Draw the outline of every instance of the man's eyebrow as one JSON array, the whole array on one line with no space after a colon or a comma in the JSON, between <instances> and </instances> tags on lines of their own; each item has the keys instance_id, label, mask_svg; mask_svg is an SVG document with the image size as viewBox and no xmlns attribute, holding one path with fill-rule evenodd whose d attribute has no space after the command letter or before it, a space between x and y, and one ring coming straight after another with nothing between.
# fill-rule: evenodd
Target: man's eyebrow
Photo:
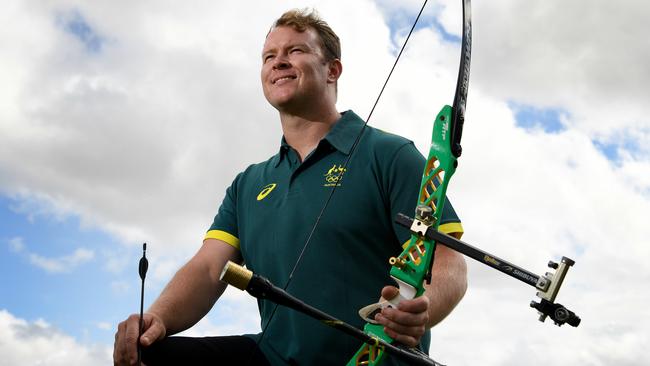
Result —
<instances>
[{"instance_id":1,"label":"man's eyebrow","mask_svg":"<svg viewBox=\"0 0 650 366\"><path fill-rule=\"evenodd\" d=\"M288 48L297 47L311 48L308 43L302 42L299 42L295 43L289 44Z\"/></svg>"},{"instance_id":2,"label":"man's eyebrow","mask_svg":"<svg viewBox=\"0 0 650 366\"><path fill-rule=\"evenodd\" d=\"M261 55L263 57L268 54L273 53L276 51L276 47L270 47L262 50Z\"/></svg>"},{"instance_id":3,"label":"man's eyebrow","mask_svg":"<svg viewBox=\"0 0 650 366\"><path fill-rule=\"evenodd\" d=\"M294 43L290 43L285 46L280 47L289 49L290 48L299 47L309 49L315 49L308 44L309 43L303 42L298 42ZM278 47L277 46L273 46L262 50L262 55L269 53L275 52Z\"/></svg>"}]
</instances>

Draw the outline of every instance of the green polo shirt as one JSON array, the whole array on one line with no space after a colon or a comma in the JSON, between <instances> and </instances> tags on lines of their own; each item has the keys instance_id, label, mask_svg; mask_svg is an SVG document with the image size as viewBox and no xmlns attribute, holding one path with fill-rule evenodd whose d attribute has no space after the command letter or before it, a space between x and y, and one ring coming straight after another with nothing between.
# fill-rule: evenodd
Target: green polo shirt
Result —
<instances>
[{"instance_id":1,"label":"green polo shirt","mask_svg":"<svg viewBox=\"0 0 650 366\"><path fill-rule=\"evenodd\" d=\"M283 287L334 184L338 186L313 235L287 291L307 303L360 328L364 322L356 313L361 307L377 301L383 286L393 283L389 276L388 258L399 254L410 235L408 230L394 223L394 218L398 212L413 215L425 160L410 140L367 126L345 170L343 165L364 123L354 112L347 111L319 143L315 150L301 162L297 153L283 139L280 151L267 161L252 165L237 176L230 187L206 237L220 239L240 250L248 268ZM344 365L361 345L358 341L298 312L279 306L260 346L272 365L296 364L303 365ZM451 205L447 201L440 228L443 232L461 234L462 227ZM263 330L275 306L266 301L258 301ZM422 347L428 350L428 332Z\"/></svg>"}]
</instances>

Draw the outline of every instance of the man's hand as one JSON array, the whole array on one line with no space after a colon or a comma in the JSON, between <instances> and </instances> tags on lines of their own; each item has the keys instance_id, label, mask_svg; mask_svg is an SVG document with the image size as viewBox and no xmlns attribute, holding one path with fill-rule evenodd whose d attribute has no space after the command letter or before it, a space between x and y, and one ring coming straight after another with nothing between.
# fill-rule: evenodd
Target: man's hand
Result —
<instances>
[{"instance_id":1,"label":"man's hand","mask_svg":"<svg viewBox=\"0 0 650 366\"><path fill-rule=\"evenodd\" d=\"M420 296L411 300L402 300L399 304L397 308L386 307L381 312L375 316L375 320L384 326L384 330L390 337L403 344L410 347L416 347L419 343L422 336L426 331L429 318L429 307L430 301L427 296ZM399 294L398 288L391 286L387 286L382 289L382 298L387 299L391 299Z\"/></svg>"},{"instance_id":2,"label":"man's hand","mask_svg":"<svg viewBox=\"0 0 650 366\"><path fill-rule=\"evenodd\" d=\"M115 366L134 365L137 363L137 341L139 333L139 314L133 314L118 325L118 330L115 335L114 352L113 357ZM140 342L141 346L146 347L158 340L162 339L166 334L166 328L162 321L156 314L146 313L143 316L143 333Z\"/></svg>"}]
</instances>

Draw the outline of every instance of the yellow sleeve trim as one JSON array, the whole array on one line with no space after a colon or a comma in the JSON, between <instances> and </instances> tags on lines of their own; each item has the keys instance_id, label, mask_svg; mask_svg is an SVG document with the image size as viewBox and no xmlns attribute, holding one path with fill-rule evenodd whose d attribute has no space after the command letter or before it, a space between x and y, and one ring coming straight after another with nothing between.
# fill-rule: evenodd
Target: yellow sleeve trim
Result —
<instances>
[{"instance_id":1,"label":"yellow sleeve trim","mask_svg":"<svg viewBox=\"0 0 650 366\"><path fill-rule=\"evenodd\" d=\"M440 225L437 231L447 234L456 238L456 239L460 239L462 235L464 232L464 230L461 223L459 222L451 222L453 223L448 223Z\"/></svg>"},{"instance_id":2,"label":"yellow sleeve trim","mask_svg":"<svg viewBox=\"0 0 650 366\"><path fill-rule=\"evenodd\" d=\"M438 231L447 234L456 238L456 239L460 239L464 231L461 222L455 222L443 224L439 226ZM410 242L410 238L402 244L402 248L405 250Z\"/></svg>"},{"instance_id":3,"label":"yellow sleeve trim","mask_svg":"<svg viewBox=\"0 0 650 366\"><path fill-rule=\"evenodd\" d=\"M240 248L240 242L238 238L231 234L224 231L218 230L209 230L206 234L204 239L215 239L223 241L230 245L239 250Z\"/></svg>"}]
</instances>

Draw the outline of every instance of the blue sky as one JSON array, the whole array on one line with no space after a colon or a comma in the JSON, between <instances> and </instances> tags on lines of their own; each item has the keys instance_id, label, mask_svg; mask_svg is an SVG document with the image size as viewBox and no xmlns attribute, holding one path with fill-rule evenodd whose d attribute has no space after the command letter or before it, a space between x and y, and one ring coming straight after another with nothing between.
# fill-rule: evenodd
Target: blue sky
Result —
<instances>
[{"instance_id":1,"label":"blue sky","mask_svg":"<svg viewBox=\"0 0 650 366\"><path fill-rule=\"evenodd\" d=\"M259 43L276 14L295 6L313 5L335 26L344 43L344 73L339 85L339 109L353 108L360 116L377 91L371 87L385 76L397 46L420 7L414 3L385 1L257 2L244 8L231 2L205 2L189 7L185 4L53 1L46 4L9 0L2 15L0 75L0 173L0 310L10 313L13 325L0 324L0 336L8 340L0 353L36 364L109 364L115 325L139 307L138 263L142 242L147 240L150 265L146 295L148 305L177 268L196 250L227 186L239 171L277 151L280 132L275 111L267 105L259 89ZM530 3L511 1L474 3L474 44L467 119L463 135L463 156L450 190L466 230L465 239L537 273L545 270L546 261L563 254L577 259L560 297L583 315L584 323L578 330L537 325L535 313L526 307L535 294L501 276L470 263L470 290L462 304L433 334L446 345L435 351L449 365L471 365L478 361L463 345L472 344L484 365L545 365L551 348L559 365L638 365L648 345L645 288L650 277L646 264L648 228L645 219L650 208L650 116L646 47L628 48L622 37L634 39L626 44L644 44L647 6L640 4ZM431 118L443 104L452 103L458 60L460 12L456 1L431 2L370 124L412 139L422 152L427 149ZM197 335L237 333L256 330L255 303L245 293L228 292L206 319L190 331ZM75 340L77 350L92 350L98 344L106 353L89 352L84 362L71 358L49 363L48 350L61 346L30 335L11 333L18 323L55 330L57 337ZM247 28L231 24L246 14ZM635 77L616 77L620 68ZM593 11L592 17L581 17L586 6ZM35 343L43 349L20 350ZM611 55L634 53L624 59ZM621 315L603 318L604 312Z\"/></svg>"},{"instance_id":2,"label":"blue sky","mask_svg":"<svg viewBox=\"0 0 650 366\"><path fill-rule=\"evenodd\" d=\"M138 252L136 248L123 247L111 236L97 230L82 228L78 219L72 216L62 217L35 213L19 208L24 203L19 199L12 199L6 196L0 196L0 237L1 243L0 275L2 282L0 289L0 308L8 309L15 315L32 321L41 318L45 319L54 326L87 342L107 342L112 339L114 323L126 313L137 310L139 306L139 292L137 268ZM134 264L128 268L108 268L113 258L108 258L107 253L127 257ZM82 256L81 260L70 259L74 252L80 249L86 250L91 256ZM110 324L110 328L105 330L105 324Z\"/></svg>"},{"instance_id":3,"label":"blue sky","mask_svg":"<svg viewBox=\"0 0 650 366\"><path fill-rule=\"evenodd\" d=\"M96 30L91 27L78 10L73 10L69 12L59 15L58 23L59 22L61 28L66 32L76 37L85 47L88 52L95 53L100 53L103 45L106 41Z\"/></svg>"}]
</instances>

